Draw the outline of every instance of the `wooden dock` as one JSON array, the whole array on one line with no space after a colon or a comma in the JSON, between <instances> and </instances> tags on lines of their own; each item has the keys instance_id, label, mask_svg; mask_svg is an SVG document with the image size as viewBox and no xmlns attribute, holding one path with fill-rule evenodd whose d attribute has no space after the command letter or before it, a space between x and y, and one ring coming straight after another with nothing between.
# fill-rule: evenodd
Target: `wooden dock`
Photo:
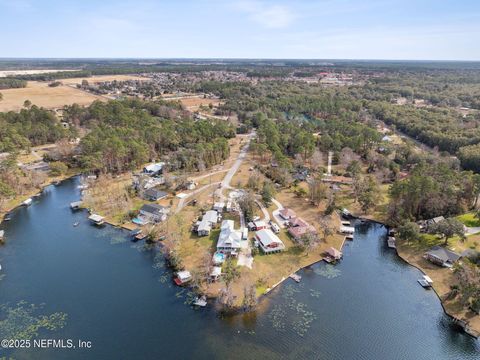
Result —
<instances>
[{"instance_id":1,"label":"wooden dock","mask_svg":"<svg viewBox=\"0 0 480 360\"><path fill-rule=\"evenodd\" d=\"M293 273L290 275L288 276L295 281L295 282L300 283L301 279L301 276L297 274Z\"/></svg>"}]
</instances>

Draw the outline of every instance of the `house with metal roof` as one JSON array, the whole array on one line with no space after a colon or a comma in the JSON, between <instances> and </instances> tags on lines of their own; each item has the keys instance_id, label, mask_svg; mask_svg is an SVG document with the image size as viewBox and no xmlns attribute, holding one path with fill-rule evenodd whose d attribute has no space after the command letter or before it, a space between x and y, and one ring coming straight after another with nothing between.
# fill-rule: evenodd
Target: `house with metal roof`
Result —
<instances>
[{"instance_id":1,"label":"house with metal roof","mask_svg":"<svg viewBox=\"0 0 480 360\"><path fill-rule=\"evenodd\" d=\"M263 229L256 232L255 238L263 252L267 254L283 251L285 247L282 241L269 229Z\"/></svg>"},{"instance_id":2,"label":"house with metal roof","mask_svg":"<svg viewBox=\"0 0 480 360\"><path fill-rule=\"evenodd\" d=\"M213 225L217 224L219 216L218 217L218 212L214 210L209 210L204 214L202 219L197 225L197 234L200 236L207 236L209 235Z\"/></svg>"},{"instance_id":3,"label":"house with metal roof","mask_svg":"<svg viewBox=\"0 0 480 360\"><path fill-rule=\"evenodd\" d=\"M234 229L234 220L224 220L221 225L221 229L219 237L217 243L217 251L230 254L232 255L236 255L240 249L241 245L242 235L242 231Z\"/></svg>"}]
</instances>

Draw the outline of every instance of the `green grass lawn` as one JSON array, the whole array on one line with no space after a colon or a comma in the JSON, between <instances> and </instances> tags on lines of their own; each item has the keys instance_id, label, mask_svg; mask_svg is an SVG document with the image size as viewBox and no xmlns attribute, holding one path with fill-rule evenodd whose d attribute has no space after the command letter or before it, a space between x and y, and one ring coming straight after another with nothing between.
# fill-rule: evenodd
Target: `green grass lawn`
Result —
<instances>
[{"instance_id":1,"label":"green grass lawn","mask_svg":"<svg viewBox=\"0 0 480 360\"><path fill-rule=\"evenodd\" d=\"M476 218L474 213L468 213L461 215L457 216L457 219L461 222L468 227L479 227L480 225L480 220Z\"/></svg>"}]
</instances>

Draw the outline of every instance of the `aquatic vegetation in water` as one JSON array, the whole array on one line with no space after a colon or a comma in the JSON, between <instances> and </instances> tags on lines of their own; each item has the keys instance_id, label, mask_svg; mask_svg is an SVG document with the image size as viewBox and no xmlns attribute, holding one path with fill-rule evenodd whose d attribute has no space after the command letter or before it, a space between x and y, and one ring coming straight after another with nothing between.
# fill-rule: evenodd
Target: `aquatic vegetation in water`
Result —
<instances>
[{"instance_id":1,"label":"aquatic vegetation in water","mask_svg":"<svg viewBox=\"0 0 480 360\"><path fill-rule=\"evenodd\" d=\"M128 240L123 236L117 236L119 235L110 238L110 244L113 245L121 244L126 242Z\"/></svg>"},{"instance_id":2,"label":"aquatic vegetation in water","mask_svg":"<svg viewBox=\"0 0 480 360\"><path fill-rule=\"evenodd\" d=\"M285 299L290 299L294 297L295 293L297 293L301 291L301 289L302 285L295 286L291 285L287 285L283 290L282 295Z\"/></svg>"},{"instance_id":3,"label":"aquatic vegetation in water","mask_svg":"<svg viewBox=\"0 0 480 360\"><path fill-rule=\"evenodd\" d=\"M15 307L10 307L7 305L0 305L0 339L31 339L39 335L39 331L44 330L54 331L58 329L63 328L66 324L67 314L59 312L48 315L39 315L38 313L42 307L34 304L30 304L24 301L20 301Z\"/></svg>"},{"instance_id":4,"label":"aquatic vegetation in water","mask_svg":"<svg viewBox=\"0 0 480 360\"><path fill-rule=\"evenodd\" d=\"M146 252L151 251L155 248L155 244L153 243L142 242L144 241L140 242L134 243L130 246L140 252Z\"/></svg>"},{"instance_id":5,"label":"aquatic vegetation in water","mask_svg":"<svg viewBox=\"0 0 480 360\"><path fill-rule=\"evenodd\" d=\"M299 318L295 319L292 323L292 327L293 329L298 335L303 337L307 332L310 327L310 324L316 319L316 315L313 312L305 310L305 306L297 308L297 312L300 316Z\"/></svg>"},{"instance_id":6,"label":"aquatic vegetation in water","mask_svg":"<svg viewBox=\"0 0 480 360\"><path fill-rule=\"evenodd\" d=\"M329 264L314 269L314 272L318 275L322 276L328 279L332 279L337 277L341 275L341 271L334 266Z\"/></svg>"},{"instance_id":7,"label":"aquatic vegetation in water","mask_svg":"<svg viewBox=\"0 0 480 360\"><path fill-rule=\"evenodd\" d=\"M157 252L154 257L152 267L155 269L163 269L165 266L165 261L162 253L161 252Z\"/></svg>"},{"instance_id":8,"label":"aquatic vegetation in water","mask_svg":"<svg viewBox=\"0 0 480 360\"><path fill-rule=\"evenodd\" d=\"M317 290L313 289L310 289L310 296L317 298L320 298L321 292Z\"/></svg>"},{"instance_id":9,"label":"aquatic vegetation in water","mask_svg":"<svg viewBox=\"0 0 480 360\"><path fill-rule=\"evenodd\" d=\"M6 276L6 274L0 274L0 281L4 279Z\"/></svg>"},{"instance_id":10,"label":"aquatic vegetation in water","mask_svg":"<svg viewBox=\"0 0 480 360\"><path fill-rule=\"evenodd\" d=\"M161 277L160 276L159 281L163 284L170 280L170 275L167 271L166 273L163 273Z\"/></svg>"},{"instance_id":11,"label":"aquatic vegetation in water","mask_svg":"<svg viewBox=\"0 0 480 360\"><path fill-rule=\"evenodd\" d=\"M274 329L281 331L285 330L286 324L285 320L286 316L286 313L282 306L276 304L268 316L271 322Z\"/></svg>"}]
</instances>

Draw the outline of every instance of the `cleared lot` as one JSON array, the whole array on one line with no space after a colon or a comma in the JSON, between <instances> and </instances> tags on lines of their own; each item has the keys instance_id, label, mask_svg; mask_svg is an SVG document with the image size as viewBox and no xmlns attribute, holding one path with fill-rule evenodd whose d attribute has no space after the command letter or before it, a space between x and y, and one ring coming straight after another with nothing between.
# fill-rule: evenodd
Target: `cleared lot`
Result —
<instances>
[{"instance_id":1,"label":"cleared lot","mask_svg":"<svg viewBox=\"0 0 480 360\"><path fill-rule=\"evenodd\" d=\"M35 82L29 82L26 88L0 90L3 95L3 100L0 101L0 111L18 111L22 109L25 100L29 100L32 104L50 109L53 108L59 108L65 105L70 105L76 103L80 105L88 105L97 100L106 99L68 86L49 87L47 83Z\"/></svg>"}]
</instances>

